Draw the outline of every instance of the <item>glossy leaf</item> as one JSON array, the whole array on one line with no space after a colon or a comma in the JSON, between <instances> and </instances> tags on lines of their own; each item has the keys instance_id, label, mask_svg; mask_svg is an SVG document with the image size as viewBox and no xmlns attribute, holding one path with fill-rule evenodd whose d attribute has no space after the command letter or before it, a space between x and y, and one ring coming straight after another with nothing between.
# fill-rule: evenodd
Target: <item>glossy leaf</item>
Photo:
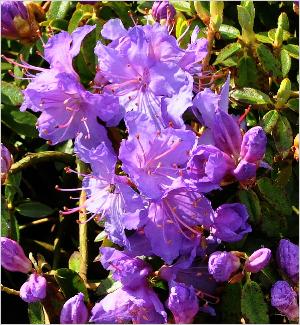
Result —
<instances>
[{"instance_id":1,"label":"glossy leaf","mask_svg":"<svg viewBox=\"0 0 300 325\"><path fill-rule=\"evenodd\" d=\"M286 44L288 45L283 45L283 49L284 49L288 52L290 56L296 59L299 59L299 46L294 44Z\"/></svg>"},{"instance_id":2,"label":"glossy leaf","mask_svg":"<svg viewBox=\"0 0 300 325\"><path fill-rule=\"evenodd\" d=\"M260 222L262 213L259 199L255 192L253 190L249 189L250 190L240 190L238 193L238 197L241 203L243 203L247 208L248 212L250 215L250 220L252 223L256 223L256 224Z\"/></svg>"},{"instance_id":3,"label":"glossy leaf","mask_svg":"<svg viewBox=\"0 0 300 325\"><path fill-rule=\"evenodd\" d=\"M38 218L48 216L54 213L55 210L44 204L39 202L30 201L19 204L16 208L16 212L17 210L21 215L34 218Z\"/></svg>"},{"instance_id":4,"label":"glossy leaf","mask_svg":"<svg viewBox=\"0 0 300 325\"><path fill-rule=\"evenodd\" d=\"M66 15L70 5L70 1L52 1L46 15L48 20L55 19L61 19L65 18Z\"/></svg>"},{"instance_id":5,"label":"glossy leaf","mask_svg":"<svg viewBox=\"0 0 300 325\"><path fill-rule=\"evenodd\" d=\"M220 29L219 27L219 31L220 33L222 38L227 40L232 39L238 38L240 35L240 31L236 28L232 26L224 24L221 24Z\"/></svg>"},{"instance_id":6,"label":"glossy leaf","mask_svg":"<svg viewBox=\"0 0 300 325\"><path fill-rule=\"evenodd\" d=\"M239 87L254 86L255 86L257 79L257 71L255 62L251 57L247 56L243 56L239 61L237 66L238 70L238 76L237 83Z\"/></svg>"},{"instance_id":7,"label":"glossy leaf","mask_svg":"<svg viewBox=\"0 0 300 325\"><path fill-rule=\"evenodd\" d=\"M234 90L230 93L230 96L236 100L240 101L241 102L251 104L262 105L271 104L271 100L269 96L259 90L253 88L249 88L245 87L245 88Z\"/></svg>"},{"instance_id":8,"label":"glossy leaf","mask_svg":"<svg viewBox=\"0 0 300 325\"><path fill-rule=\"evenodd\" d=\"M281 68L282 72L282 76L285 77L289 73L291 66L291 59L288 51L284 49L282 49L280 53Z\"/></svg>"},{"instance_id":9,"label":"glossy leaf","mask_svg":"<svg viewBox=\"0 0 300 325\"><path fill-rule=\"evenodd\" d=\"M31 324L45 324L45 317L42 304L39 302L34 302L36 303L32 303L28 304L28 315L30 323Z\"/></svg>"},{"instance_id":10,"label":"glossy leaf","mask_svg":"<svg viewBox=\"0 0 300 325\"><path fill-rule=\"evenodd\" d=\"M221 63L232 55L237 52L241 49L241 44L239 43L232 43L230 44L229 44L219 52L219 53L216 60L215 59L214 65Z\"/></svg>"},{"instance_id":11,"label":"glossy leaf","mask_svg":"<svg viewBox=\"0 0 300 325\"><path fill-rule=\"evenodd\" d=\"M293 135L291 126L288 120L285 116L281 115L280 116L276 124L276 125L273 130L272 134L274 139L275 145L279 153L283 154L291 148L293 143Z\"/></svg>"},{"instance_id":12,"label":"glossy leaf","mask_svg":"<svg viewBox=\"0 0 300 325\"><path fill-rule=\"evenodd\" d=\"M270 50L265 45L261 44L256 48L257 55L260 62L264 71L270 75L270 76L279 77L281 76L280 64L278 60L274 56Z\"/></svg>"},{"instance_id":13,"label":"glossy leaf","mask_svg":"<svg viewBox=\"0 0 300 325\"><path fill-rule=\"evenodd\" d=\"M3 81L2 80L1 86L1 90L2 102L5 104L15 106L21 105L23 101L23 96L20 89L15 85L14 84Z\"/></svg>"},{"instance_id":14,"label":"glossy leaf","mask_svg":"<svg viewBox=\"0 0 300 325\"><path fill-rule=\"evenodd\" d=\"M264 115L262 119L262 126L265 132L270 134L277 123L279 117L279 113L275 110L271 110Z\"/></svg>"}]
</instances>

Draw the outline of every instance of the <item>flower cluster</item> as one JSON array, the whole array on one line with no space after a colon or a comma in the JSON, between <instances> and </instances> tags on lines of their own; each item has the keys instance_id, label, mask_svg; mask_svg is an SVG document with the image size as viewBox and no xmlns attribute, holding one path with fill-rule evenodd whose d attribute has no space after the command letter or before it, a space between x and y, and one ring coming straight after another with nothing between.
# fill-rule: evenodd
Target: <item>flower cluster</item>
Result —
<instances>
[{"instance_id":1,"label":"flower cluster","mask_svg":"<svg viewBox=\"0 0 300 325\"><path fill-rule=\"evenodd\" d=\"M40 113L37 124L39 135L53 145L74 138L76 155L91 167L91 173L83 177L82 188L86 193L86 201L79 207L61 212L68 214L84 208L91 218L103 221L108 238L122 249L101 248L101 263L121 285L117 290L109 294L92 308L89 322L104 323L128 322L139 323L167 323L166 307L170 310L176 323L190 323L199 311L215 313L209 302L218 300L216 292L217 282L228 281L236 272L260 272L271 259L271 250L261 249L253 253L243 265L236 252L225 252L217 250L219 243L241 241L252 229L248 222L249 215L245 206L239 203L225 203L214 209L207 195L210 191L223 189L227 183L238 182L245 187L255 180L257 169L270 167L263 161L267 139L262 128L257 126L247 131L243 129L242 119L228 113L230 76L218 94L208 88L202 89L198 83L204 72L201 63L207 53L207 41L198 37L198 28L193 31L190 42L185 50L180 47L177 40L169 32L169 24L159 24L160 20L172 21L176 10L168 3L154 3L152 14L156 21L153 25L139 25L126 29L120 19L110 19L103 27L101 33L106 42L98 41L94 50L98 60L97 72L89 90L84 87L73 65L73 59L79 54L82 40L97 27L86 25L76 29L71 35L64 31L52 36L44 46L44 57L50 68L34 67L25 62L17 63L26 69L30 82L24 92L24 102L20 111L29 109ZM61 315L61 323L85 323L89 316L83 294L78 294L65 303ZM150 265L138 256L160 257L164 264L156 275L168 283L169 294L165 307L151 286L150 278L155 274ZM45 279L34 272L21 289L21 298L30 302L44 298ZM126 126L127 136L116 146L112 144L107 132L109 127L118 126L122 120ZM279 253L283 271L294 280L297 276L295 266L286 264L284 255ZM205 129L203 133L195 132L182 116L188 111L194 120ZM19 253L18 270L29 272L29 262ZM28 70L38 71L34 76Z\"/></svg>"}]
</instances>

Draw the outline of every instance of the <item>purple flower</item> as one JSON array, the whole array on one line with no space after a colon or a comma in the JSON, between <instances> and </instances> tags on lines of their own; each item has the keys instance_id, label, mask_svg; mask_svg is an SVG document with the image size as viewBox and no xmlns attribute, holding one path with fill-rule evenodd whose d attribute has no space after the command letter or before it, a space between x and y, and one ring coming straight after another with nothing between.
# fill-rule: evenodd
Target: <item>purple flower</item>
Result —
<instances>
[{"instance_id":1,"label":"purple flower","mask_svg":"<svg viewBox=\"0 0 300 325\"><path fill-rule=\"evenodd\" d=\"M298 283L299 279L299 246L294 244L288 240L286 239L281 239L278 246L276 254L277 263L282 270L294 283Z\"/></svg>"},{"instance_id":2,"label":"purple flower","mask_svg":"<svg viewBox=\"0 0 300 325\"><path fill-rule=\"evenodd\" d=\"M1 35L9 39L18 39L26 43L34 41L37 37L38 26L32 15L29 16L27 9L22 1L3 1L1 4Z\"/></svg>"},{"instance_id":3,"label":"purple flower","mask_svg":"<svg viewBox=\"0 0 300 325\"><path fill-rule=\"evenodd\" d=\"M181 130L169 128L158 133L146 133L136 134L129 136L128 140L124 140L121 145L120 150L119 157L123 162L122 166L123 170L129 174L132 179L137 185L139 190L145 195L150 198L155 199L161 198L174 181L180 176L181 166L185 165L189 158L190 151L195 142L195 134L191 131Z\"/></svg>"},{"instance_id":4,"label":"purple flower","mask_svg":"<svg viewBox=\"0 0 300 325\"><path fill-rule=\"evenodd\" d=\"M50 69L33 67L23 62L24 68L40 71L36 76L29 75L33 80L23 92L25 99L20 111L23 111L28 108L36 112L40 111L42 113L38 119L37 126L40 136L48 140L53 144L61 142L65 140L75 138L78 133L82 132L86 138L91 138L91 133L97 134L96 140L100 137L103 141L109 142L106 133L104 126L99 124L98 119L109 124L113 123L118 123L123 114L118 101L115 97L108 94L95 94L85 90L81 84L79 78L72 65L72 60L79 53L81 43L85 36L93 30L95 26L86 25L75 30L71 35L66 32L61 32L50 38L45 46L44 55L45 59L50 63Z\"/></svg>"},{"instance_id":5,"label":"purple flower","mask_svg":"<svg viewBox=\"0 0 300 325\"><path fill-rule=\"evenodd\" d=\"M153 18L157 21L159 21L162 19L167 19L168 21L174 19L175 15L176 15L176 11L173 5L169 3L170 2L166 0L164 1L156 1L153 3L152 10L152 14Z\"/></svg>"},{"instance_id":6,"label":"purple flower","mask_svg":"<svg viewBox=\"0 0 300 325\"><path fill-rule=\"evenodd\" d=\"M248 162L245 160L241 160L238 164L236 168L234 169L232 173L238 181L242 181L249 180L256 177L257 164Z\"/></svg>"},{"instance_id":7,"label":"purple flower","mask_svg":"<svg viewBox=\"0 0 300 325\"><path fill-rule=\"evenodd\" d=\"M192 152L190 160L188 161L186 170L187 172L187 177L191 182L195 184L200 192L208 192L214 189L220 189L220 183L225 175L234 167L233 163L230 157L216 147L209 145L200 145Z\"/></svg>"},{"instance_id":8,"label":"purple flower","mask_svg":"<svg viewBox=\"0 0 300 325\"><path fill-rule=\"evenodd\" d=\"M167 315L159 299L153 290L148 286L147 277L151 269L147 264L138 258L131 257L129 253L123 252L119 252L112 248L102 248L101 251L102 254L101 261L104 267L113 272L113 277L121 282L123 286L107 296L94 306L91 312L92 316L88 322L103 323L124 323L132 321L134 323L165 323Z\"/></svg>"},{"instance_id":9,"label":"purple flower","mask_svg":"<svg viewBox=\"0 0 300 325\"><path fill-rule=\"evenodd\" d=\"M80 293L71 298L66 301L62 308L60 316L60 323L63 324L83 324L87 323L88 319L88 310L84 302L84 294L80 292Z\"/></svg>"},{"instance_id":10,"label":"purple flower","mask_svg":"<svg viewBox=\"0 0 300 325\"><path fill-rule=\"evenodd\" d=\"M32 268L32 264L30 260L26 257L22 248L16 241L10 239L5 237L1 237L1 265L6 269L13 272L19 272L26 273L30 272Z\"/></svg>"},{"instance_id":11,"label":"purple flower","mask_svg":"<svg viewBox=\"0 0 300 325\"><path fill-rule=\"evenodd\" d=\"M210 255L208 263L208 268L209 272L214 278L217 282L222 282L226 281L230 278L232 273L236 272L239 269L240 265L240 261L238 257L232 253L228 252L217 251Z\"/></svg>"},{"instance_id":12,"label":"purple flower","mask_svg":"<svg viewBox=\"0 0 300 325\"><path fill-rule=\"evenodd\" d=\"M13 163L13 158L11 154L7 148L1 143L1 184L4 184L7 178L10 168Z\"/></svg>"},{"instance_id":13,"label":"purple flower","mask_svg":"<svg viewBox=\"0 0 300 325\"><path fill-rule=\"evenodd\" d=\"M158 131L168 126L169 122L177 121L182 115L190 101L186 101L186 96L189 97L192 93L193 82L191 76L182 69L178 63L184 52L178 46L175 38L169 34L167 28L158 24L142 26L138 25L126 31L123 26L120 20L113 20L106 23L103 28L105 36L113 40L107 47L98 41L95 52L99 60L99 72L97 73L96 80L105 80L104 84L99 84L99 87L118 96L121 104L125 107L126 112L133 111L141 112L147 115ZM182 91L185 93L177 100L182 101L178 111L172 110L172 106L167 103L166 113L167 121L162 117L161 104L164 97L171 98ZM125 114L125 122L127 118Z\"/></svg>"},{"instance_id":14,"label":"purple flower","mask_svg":"<svg viewBox=\"0 0 300 325\"><path fill-rule=\"evenodd\" d=\"M219 207L215 212L214 217L214 221L212 227L212 234L216 237L226 242L233 242L241 240L246 234L252 231L251 226L246 222L249 216L246 207L242 204L236 203L231 204L224 204Z\"/></svg>"},{"instance_id":15,"label":"purple flower","mask_svg":"<svg viewBox=\"0 0 300 325\"><path fill-rule=\"evenodd\" d=\"M144 223L143 219L145 211L145 206L141 196L130 187L128 177L116 175L114 171L117 158L107 146L103 143L89 150L81 144L81 137L78 137L75 148L80 158L86 162L91 164L92 170L91 174L85 176L82 183L82 187L86 192L87 198L83 207L87 210L91 219L100 214L105 221L105 229L109 236L110 240L122 246L127 246L129 243L125 234L125 229L136 229ZM79 207L63 212L65 214L76 212L82 207ZM77 189L69 189L72 190L79 190Z\"/></svg>"},{"instance_id":16,"label":"purple flower","mask_svg":"<svg viewBox=\"0 0 300 325\"><path fill-rule=\"evenodd\" d=\"M271 250L267 248L262 248L257 250L246 260L245 265L245 270L249 272L256 273L260 271L267 266L271 258Z\"/></svg>"},{"instance_id":17,"label":"purple flower","mask_svg":"<svg viewBox=\"0 0 300 325\"><path fill-rule=\"evenodd\" d=\"M20 296L22 300L29 303L36 302L42 300L46 297L46 289L47 283L46 279L42 276L37 274L38 273L34 273L30 275L28 280L21 286L20 291Z\"/></svg>"},{"instance_id":18,"label":"purple flower","mask_svg":"<svg viewBox=\"0 0 300 325\"><path fill-rule=\"evenodd\" d=\"M291 321L297 321L299 317L299 309L297 299L297 294L289 284L285 281L277 281L273 286L271 289L271 305L276 308Z\"/></svg>"},{"instance_id":19,"label":"purple flower","mask_svg":"<svg viewBox=\"0 0 300 325\"><path fill-rule=\"evenodd\" d=\"M169 297L167 301L167 306L171 311L174 317L176 324L192 323L195 316L199 310L199 305L197 296L195 290L192 286L188 286L184 284L175 282L176 281L171 281L170 286L169 293Z\"/></svg>"},{"instance_id":20,"label":"purple flower","mask_svg":"<svg viewBox=\"0 0 300 325\"><path fill-rule=\"evenodd\" d=\"M248 162L253 163L262 160L265 153L267 141L267 139L266 135L264 131L261 127L257 126L252 128L246 132L243 138L241 146L240 156L245 160Z\"/></svg>"},{"instance_id":21,"label":"purple flower","mask_svg":"<svg viewBox=\"0 0 300 325\"><path fill-rule=\"evenodd\" d=\"M199 234L197 227L202 225L208 229L212 225L213 213L210 202L201 194L191 189L184 187L178 187L180 188L170 189L160 201L151 201L148 214L148 220L144 228L145 234L151 243L153 253L161 257L166 262L170 264L180 253L183 247L183 243L187 240L188 243L192 244Z\"/></svg>"}]
</instances>

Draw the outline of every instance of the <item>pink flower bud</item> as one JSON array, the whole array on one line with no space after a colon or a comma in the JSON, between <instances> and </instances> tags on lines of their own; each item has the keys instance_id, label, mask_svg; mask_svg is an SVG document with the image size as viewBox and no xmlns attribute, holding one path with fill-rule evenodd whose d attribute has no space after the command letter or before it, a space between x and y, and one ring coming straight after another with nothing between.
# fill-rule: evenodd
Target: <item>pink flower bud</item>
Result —
<instances>
[{"instance_id":1,"label":"pink flower bud","mask_svg":"<svg viewBox=\"0 0 300 325\"><path fill-rule=\"evenodd\" d=\"M13 159L11 154L7 148L1 143L1 184L5 184L4 183L6 180L8 172L13 162Z\"/></svg>"},{"instance_id":2,"label":"pink flower bud","mask_svg":"<svg viewBox=\"0 0 300 325\"><path fill-rule=\"evenodd\" d=\"M67 300L62 309L60 317L60 323L63 324L84 324L87 322L88 318L88 310L85 304L84 303L84 295L83 293L79 293L73 297L68 300Z\"/></svg>"},{"instance_id":3,"label":"pink flower bud","mask_svg":"<svg viewBox=\"0 0 300 325\"><path fill-rule=\"evenodd\" d=\"M1 265L6 269L13 272L17 272L28 273L32 268L32 264L30 260L26 257L22 248L16 241L10 239L5 237L1 237Z\"/></svg>"},{"instance_id":4,"label":"pink flower bud","mask_svg":"<svg viewBox=\"0 0 300 325\"><path fill-rule=\"evenodd\" d=\"M269 262L271 258L271 250L267 248L262 248L260 249L255 251L247 260L245 264L245 270L249 272L256 273L262 270Z\"/></svg>"},{"instance_id":5,"label":"pink flower bud","mask_svg":"<svg viewBox=\"0 0 300 325\"><path fill-rule=\"evenodd\" d=\"M30 303L40 301L46 297L46 289L47 283L46 279L42 276L37 274L38 273L35 273L31 274L28 280L21 286L20 291L20 296L23 301Z\"/></svg>"}]
</instances>

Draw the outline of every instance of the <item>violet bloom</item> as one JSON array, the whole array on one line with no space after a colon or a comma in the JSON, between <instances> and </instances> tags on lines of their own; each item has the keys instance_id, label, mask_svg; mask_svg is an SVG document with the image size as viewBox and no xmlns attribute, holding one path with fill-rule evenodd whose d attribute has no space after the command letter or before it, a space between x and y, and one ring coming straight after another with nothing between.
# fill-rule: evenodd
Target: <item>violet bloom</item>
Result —
<instances>
[{"instance_id":1,"label":"violet bloom","mask_svg":"<svg viewBox=\"0 0 300 325\"><path fill-rule=\"evenodd\" d=\"M176 14L176 11L173 5L171 4L170 4L168 0L164 0L166 1L156 1L153 3L151 12L153 17L156 21L160 21L162 19L167 19L167 21L173 20Z\"/></svg>"},{"instance_id":2,"label":"violet bloom","mask_svg":"<svg viewBox=\"0 0 300 325\"><path fill-rule=\"evenodd\" d=\"M277 263L282 270L294 283L298 283L299 279L299 246L294 244L287 239L281 239L278 246L276 254Z\"/></svg>"},{"instance_id":3,"label":"violet bloom","mask_svg":"<svg viewBox=\"0 0 300 325\"><path fill-rule=\"evenodd\" d=\"M10 168L13 163L13 158L11 154L7 148L1 143L1 184L4 184L7 178Z\"/></svg>"},{"instance_id":4,"label":"violet bloom","mask_svg":"<svg viewBox=\"0 0 300 325\"><path fill-rule=\"evenodd\" d=\"M229 280L232 274L238 270L240 266L240 260L237 256L230 252L225 252L217 251L210 255L208 263L208 268L209 272L214 278L217 282L223 282Z\"/></svg>"},{"instance_id":5,"label":"violet bloom","mask_svg":"<svg viewBox=\"0 0 300 325\"><path fill-rule=\"evenodd\" d=\"M233 242L241 240L248 233L252 231L251 226L246 222L249 217L246 207L242 204L236 203L231 204L224 204L219 207L215 212L214 217L214 221L212 227L212 235L226 242Z\"/></svg>"},{"instance_id":6,"label":"violet bloom","mask_svg":"<svg viewBox=\"0 0 300 325\"><path fill-rule=\"evenodd\" d=\"M138 323L166 323L167 319L166 313L158 297L148 284L147 277L152 269L147 264L138 258L131 257L127 252L119 252L112 248L102 248L101 251L102 254L101 261L105 267L112 271L114 278L120 280L123 286L107 296L95 305L91 311L92 315L89 322L100 323L125 323L129 322Z\"/></svg>"},{"instance_id":7,"label":"violet bloom","mask_svg":"<svg viewBox=\"0 0 300 325\"><path fill-rule=\"evenodd\" d=\"M60 323L63 324L83 324L87 323L88 319L88 310L84 302L84 294L80 292L80 293L71 298L66 301L62 308L60 316Z\"/></svg>"},{"instance_id":8,"label":"violet bloom","mask_svg":"<svg viewBox=\"0 0 300 325\"><path fill-rule=\"evenodd\" d=\"M184 284L175 282L176 281L171 281L169 297L167 301L167 306L171 311L174 317L176 324L183 324L192 323L195 316L199 310L199 304L195 289L191 286L188 286Z\"/></svg>"},{"instance_id":9,"label":"violet bloom","mask_svg":"<svg viewBox=\"0 0 300 325\"><path fill-rule=\"evenodd\" d=\"M299 317L299 308L297 298L297 294L289 284L285 281L277 281L273 286L271 290L271 305L276 308L291 321L297 321Z\"/></svg>"},{"instance_id":10,"label":"violet bloom","mask_svg":"<svg viewBox=\"0 0 300 325\"><path fill-rule=\"evenodd\" d=\"M257 250L246 260L245 265L245 270L249 272L256 273L260 271L267 266L271 258L271 250L267 248L262 248Z\"/></svg>"},{"instance_id":11,"label":"violet bloom","mask_svg":"<svg viewBox=\"0 0 300 325\"><path fill-rule=\"evenodd\" d=\"M223 178L234 166L232 161L230 157L226 154L217 148L213 146L209 145L200 145L192 152L191 157L187 164L186 171L186 177L191 183L195 184L200 192L208 192L215 189L220 189L220 184Z\"/></svg>"},{"instance_id":12,"label":"violet bloom","mask_svg":"<svg viewBox=\"0 0 300 325\"><path fill-rule=\"evenodd\" d=\"M117 99L113 96L106 94L95 94L85 90L81 84L79 78L72 65L73 58L79 54L81 43L85 36L96 27L87 25L86 26L77 28L71 35L63 31L51 37L48 41L44 48L44 59L50 63L50 69L47 69L31 66L23 62L23 66L27 69L32 69L40 72L36 76L30 75L32 81L23 92L25 100L21 107L21 112L28 108L36 112L42 112L37 122L37 127L39 131L40 137L49 140L52 144L56 144L65 140L75 138L78 133L82 132L86 138L91 138L91 133L95 134L104 141L108 142L105 128L97 122L97 118L109 124L112 121L117 123L122 116L120 107Z\"/></svg>"},{"instance_id":13,"label":"violet bloom","mask_svg":"<svg viewBox=\"0 0 300 325\"><path fill-rule=\"evenodd\" d=\"M119 157L122 161L122 169L129 174L132 179L137 185L139 190L145 195L150 198L155 199L161 198L174 181L180 176L181 166L185 165L189 158L190 152L195 142L195 134L191 131L181 130L169 128L158 133L151 133L131 134L127 140L123 140L120 149Z\"/></svg>"},{"instance_id":14,"label":"violet bloom","mask_svg":"<svg viewBox=\"0 0 300 325\"><path fill-rule=\"evenodd\" d=\"M148 220L144 228L145 234L151 243L153 253L161 257L166 262L170 264L174 259L178 257L183 247L183 244L186 239L191 243L199 234L198 226L203 226L208 229L212 225L213 213L210 202L203 195L192 189L184 187L177 187L168 191L161 200L151 202L148 214Z\"/></svg>"},{"instance_id":15,"label":"violet bloom","mask_svg":"<svg viewBox=\"0 0 300 325\"><path fill-rule=\"evenodd\" d=\"M16 241L10 239L5 237L1 237L1 266L10 271L15 272L19 272L26 273L30 272L32 268L32 264L30 260L26 257L22 248Z\"/></svg>"},{"instance_id":16,"label":"violet bloom","mask_svg":"<svg viewBox=\"0 0 300 325\"><path fill-rule=\"evenodd\" d=\"M34 273L30 275L28 280L21 286L20 291L20 298L26 302L31 303L43 300L46 296L46 291L47 283L46 279L42 276L37 274L38 273Z\"/></svg>"},{"instance_id":17,"label":"violet bloom","mask_svg":"<svg viewBox=\"0 0 300 325\"><path fill-rule=\"evenodd\" d=\"M147 115L155 126L157 130L162 130L171 122L177 121L191 104L193 81L191 75L183 70L179 65L180 58L184 55L184 51L180 49L175 38L169 34L167 28L158 24L141 26L137 25L127 31L119 19L114 19L107 22L103 27L102 35L107 38L113 40L107 47L98 41L95 52L99 60L99 71L96 76L96 80L107 80L103 83L99 87L118 96L121 104L125 107L126 112L133 111L141 112ZM167 104L166 112L167 120L163 118L161 108L163 98L171 98L178 94L177 100L181 102L177 111L173 110L171 106Z\"/></svg>"},{"instance_id":18,"label":"violet bloom","mask_svg":"<svg viewBox=\"0 0 300 325\"><path fill-rule=\"evenodd\" d=\"M126 246L129 244L125 233L125 229L136 229L143 224L143 220L145 207L141 196L130 187L128 178L124 176L115 175L115 167L117 158L103 142L100 145L89 150L81 144L82 134L76 139L75 150L81 159L86 162L91 164L92 170L91 174L85 176L82 183L82 187L85 191L87 196L84 206L90 215L89 220L100 214L105 221L105 229L109 236L109 239L122 246ZM61 213L66 214L78 211L81 207L71 209ZM59 189L61 190L70 191L66 189ZM77 189L69 189L72 190L79 190Z\"/></svg>"}]
</instances>

